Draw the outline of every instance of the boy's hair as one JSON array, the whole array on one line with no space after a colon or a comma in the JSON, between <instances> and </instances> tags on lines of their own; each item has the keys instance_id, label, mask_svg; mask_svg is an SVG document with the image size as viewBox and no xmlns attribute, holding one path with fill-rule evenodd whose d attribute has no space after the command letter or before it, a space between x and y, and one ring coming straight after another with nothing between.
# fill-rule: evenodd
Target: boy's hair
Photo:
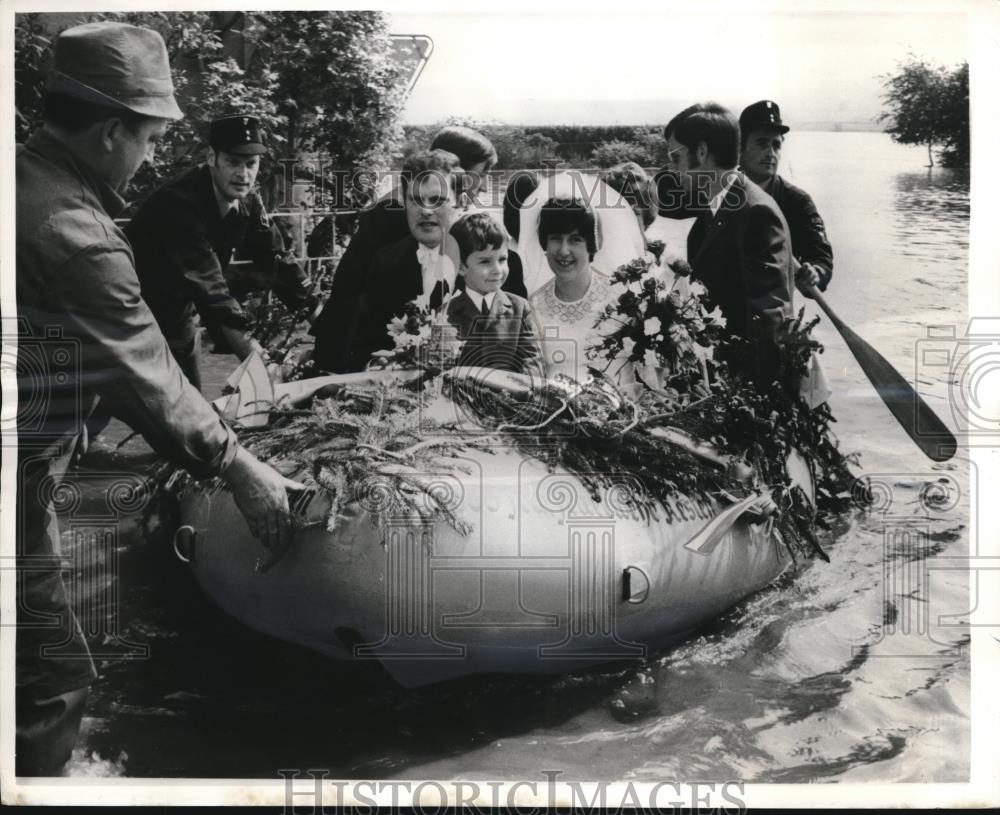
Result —
<instances>
[{"instance_id":1,"label":"boy's hair","mask_svg":"<svg viewBox=\"0 0 1000 815\"><path fill-rule=\"evenodd\" d=\"M741 140L738 120L732 112L715 102L706 102L689 106L671 119L664 129L664 138L669 140L670 136L674 134L675 140L693 151L701 141L705 143L717 166L721 169L731 169L736 168L739 158Z\"/></svg>"},{"instance_id":2,"label":"boy's hair","mask_svg":"<svg viewBox=\"0 0 1000 815\"><path fill-rule=\"evenodd\" d=\"M463 216L453 224L450 230L450 234L458 244L461 264L465 265L467 258L471 253L488 249L500 249L506 239L498 223L488 214L480 212Z\"/></svg>"},{"instance_id":3,"label":"boy's hair","mask_svg":"<svg viewBox=\"0 0 1000 815\"><path fill-rule=\"evenodd\" d=\"M470 128L462 126L447 126L438 132L431 143L430 149L447 151L456 155L462 168L468 170L476 164L487 161L487 171L496 163L498 157L495 149L491 142L482 134Z\"/></svg>"},{"instance_id":4,"label":"boy's hair","mask_svg":"<svg viewBox=\"0 0 1000 815\"><path fill-rule=\"evenodd\" d=\"M505 191L503 203L503 223L509 235L515 240L519 240L520 224L520 209L528 198L537 188L539 184L539 178L535 172L528 170L519 170L512 174Z\"/></svg>"},{"instance_id":5,"label":"boy's hair","mask_svg":"<svg viewBox=\"0 0 1000 815\"><path fill-rule=\"evenodd\" d=\"M458 178L455 172L459 166L459 158L452 153L444 150L433 150L416 152L404 160L400 177L400 186L404 200L409 187L413 181L435 173L445 177L451 189L457 192L457 184Z\"/></svg>"},{"instance_id":6,"label":"boy's hair","mask_svg":"<svg viewBox=\"0 0 1000 815\"><path fill-rule=\"evenodd\" d=\"M143 123L153 118L125 109L101 105L57 92L47 92L44 98L43 122L72 135L83 133L93 125L112 119L119 119L131 133L136 134Z\"/></svg>"},{"instance_id":7,"label":"boy's hair","mask_svg":"<svg viewBox=\"0 0 1000 815\"><path fill-rule=\"evenodd\" d=\"M642 220L644 227L648 228L656 218L656 209L654 205L650 179L642 168L636 162L624 162L607 170L602 173L602 179L613 189L620 193Z\"/></svg>"},{"instance_id":8,"label":"boy's hair","mask_svg":"<svg viewBox=\"0 0 1000 815\"><path fill-rule=\"evenodd\" d=\"M576 231L585 238L591 260L597 251L597 235L596 218L594 212L586 202L580 199L564 197L565 198L551 198L544 203L539 214L538 236L541 246L545 250L549 236L569 234Z\"/></svg>"}]
</instances>

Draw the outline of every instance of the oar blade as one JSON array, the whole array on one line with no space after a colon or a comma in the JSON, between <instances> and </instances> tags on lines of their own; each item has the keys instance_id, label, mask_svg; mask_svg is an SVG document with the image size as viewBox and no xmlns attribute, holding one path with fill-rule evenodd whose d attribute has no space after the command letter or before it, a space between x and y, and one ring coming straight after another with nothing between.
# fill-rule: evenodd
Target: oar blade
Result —
<instances>
[{"instance_id":1,"label":"oar blade","mask_svg":"<svg viewBox=\"0 0 1000 815\"><path fill-rule=\"evenodd\" d=\"M838 330L876 391L895 418L922 452L936 462L949 461L957 451L957 442L951 431L901 374L874 348L839 319L821 297L816 298Z\"/></svg>"}]
</instances>

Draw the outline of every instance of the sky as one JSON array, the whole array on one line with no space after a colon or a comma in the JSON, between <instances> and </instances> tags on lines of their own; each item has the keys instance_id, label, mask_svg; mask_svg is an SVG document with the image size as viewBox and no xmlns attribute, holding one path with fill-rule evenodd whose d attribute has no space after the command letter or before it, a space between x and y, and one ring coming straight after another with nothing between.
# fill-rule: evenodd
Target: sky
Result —
<instances>
[{"instance_id":1,"label":"sky","mask_svg":"<svg viewBox=\"0 0 1000 815\"><path fill-rule=\"evenodd\" d=\"M779 101L784 119L796 126L816 122L872 120L882 109L880 76L893 71L910 52L935 64L954 65L967 59L966 18L961 10L930 11L947 7L923 5L909 11L801 12L767 12L764 6L740 6L736 12L699 12L696 2L662 4L653 12L606 0L603 11L505 14L493 12L390 13L392 33L429 35L435 48L407 104L404 117L411 124L431 124L451 115L521 124L661 124L689 103L711 99L737 109L764 97ZM892 8L883 4L868 8Z\"/></svg>"}]
</instances>

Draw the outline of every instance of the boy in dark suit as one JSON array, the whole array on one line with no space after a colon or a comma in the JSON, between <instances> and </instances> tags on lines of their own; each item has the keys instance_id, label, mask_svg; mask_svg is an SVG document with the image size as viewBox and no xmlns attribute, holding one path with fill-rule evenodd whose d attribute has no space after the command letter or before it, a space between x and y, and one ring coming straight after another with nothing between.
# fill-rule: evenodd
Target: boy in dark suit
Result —
<instances>
[{"instance_id":1,"label":"boy in dark suit","mask_svg":"<svg viewBox=\"0 0 1000 815\"><path fill-rule=\"evenodd\" d=\"M447 312L449 322L458 329L459 337L464 342L458 365L486 367L536 375L540 373L540 350L529 305L525 298L500 290L508 275L508 253L506 239L500 226L487 213L475 213L459 219L449 230L458 245L460 262L457 272L465 281L465 289L450 300Z\"/></svg>"}]
</instances>

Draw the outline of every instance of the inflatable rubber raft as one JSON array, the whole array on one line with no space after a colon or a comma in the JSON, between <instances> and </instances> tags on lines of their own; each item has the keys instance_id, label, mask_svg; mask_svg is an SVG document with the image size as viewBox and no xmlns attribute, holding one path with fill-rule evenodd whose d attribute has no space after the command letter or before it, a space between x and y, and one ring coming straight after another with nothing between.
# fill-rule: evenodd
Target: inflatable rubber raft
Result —
<instances>
[{"instance_id":1,"label":"inflatable rubber raft","mask_svg":"<svg viewBox=\"0 0 1000 815\"><path fill-rule=\"evenodd\" d=\"M254 571L262 550L227 492L194 489L183 496L175 550L189 565L198 583L222 610L257 631L346 661L377 660L401 685L416 686L476 673L553 673L642 658L677 641L774 580L791 561L770 520L753 512L754 497L741 500L700 495L678 495L659 505L654 513L635 508L627 494L640 486L642 472L611 484L596 495L570 472L555 470L508 447L463 449L454 465L420 476L470 533L464 534L442 519L411 516L385 519L381 529L371 521L380 499L377 487L349 506L332 534L320 525L298 531L289 552L264 575ZM307 521L325 518L331 502L328 495L318 491L299 500L297 510ZM808 472L801 467L796 479L812 495ZM281 389L302 391L309 383L293 383Z\"/></svg>"}]
</instances>

